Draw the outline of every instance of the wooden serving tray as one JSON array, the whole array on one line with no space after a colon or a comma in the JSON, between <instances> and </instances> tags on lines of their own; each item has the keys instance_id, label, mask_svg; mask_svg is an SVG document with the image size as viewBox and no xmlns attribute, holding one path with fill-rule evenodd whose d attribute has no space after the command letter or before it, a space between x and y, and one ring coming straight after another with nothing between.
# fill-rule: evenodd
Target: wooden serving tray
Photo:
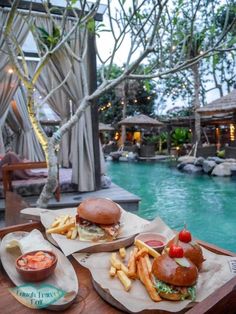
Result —
<instances>
[{"instance_id":1,"label":"wooden serving tray","mask_svg":"<svg viewBox=\"0 0 236 314\"><path fill-rule=\"evenodd\" d=\"M85 314L89 313L104 314L119 314L124 313L124 310L118 310L119 306L115 304L111 305L104 301L96 292L92 283L92 278L89 270L79 264L76 260L69 256L69 259L74 268L80 283L80 288L79 293L74 303L66 310L65 314L79 314L77 313ZM185 313L188 314L201 314L205 313L212 314L235 314L236 304L236 276L203 301L196 305ZM15 300L7 289L13 286L0 263L0 294L1 298L0 307L0 313L7 314L17 313L26 314L32 314L32 309L27 308ZM26 223L28 224L10 226L6 228L0 229L0 239L10 232L19 231L30 231L36 228L42 231L44 230L43 226L38 222ZM219 248L206 242L199 241L200 244L209 250L215 253L231 256L236 256L236 254ZM40 310L36 310L33 311L34 314L42 314L53 313L50 309ZM165 312L159 313L161 312L154 311L155 314L168 314Z\"/></svg>"},{"instance_id":2,"label":"wooden serving tray","mask_svg":"<svg viewBox=\"0 0 236 314\"><path fill-rule=\"evenodd\" d=\"M72 304L76 297L78 293L79 286L77 277L75 272L71 264L61 251L51 245L53 252L58 256L58 262L56 268L54 272L48 279L41 281L36 284L49 284L58 288L62 289L68 293L65 296L61 298L53 304L48 306L49 309L59 311L63 310L67 308ZM16 258L22 255L18 247L8 250L5 249L6 245L10 240L15 239L19 240L25 237L29 233L24 231L17 231L9 233L3 237L0 248L0 252L1 260L3 266L7 274L11 280L16 286L20 286L26 284L26 283L21 277L16 270L15 265Z\"/></svg>"}]
</instances>

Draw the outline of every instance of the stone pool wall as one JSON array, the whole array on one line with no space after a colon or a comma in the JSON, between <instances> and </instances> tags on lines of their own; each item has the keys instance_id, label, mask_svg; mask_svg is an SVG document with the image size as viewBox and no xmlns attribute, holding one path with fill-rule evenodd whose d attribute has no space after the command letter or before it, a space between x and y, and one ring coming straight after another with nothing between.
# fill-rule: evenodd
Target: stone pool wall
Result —
<instances>
[{"instance_id":1,"label":"stone pool wall","mask_svg":"<svg viewBox=\"0 0 236 314\"><path fill-rule=\"evenodd\" d=\"M186 156L182 156L178 158L178 161L177 168L181 171L192 174L206 174L216 176L232 176L232 175L236 176L236 159L224 159L217 157L210 157L206 158L200 157Z\"/></svg>"}]
</instances>

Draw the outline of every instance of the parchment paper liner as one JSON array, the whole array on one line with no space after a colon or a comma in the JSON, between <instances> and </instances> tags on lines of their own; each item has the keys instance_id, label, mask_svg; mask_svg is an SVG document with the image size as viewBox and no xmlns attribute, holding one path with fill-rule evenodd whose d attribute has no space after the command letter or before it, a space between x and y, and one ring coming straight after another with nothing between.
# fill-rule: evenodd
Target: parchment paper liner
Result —
<instances>
[{"instance_id":1,"label":"parchment paper liner","mask_svg":"<svg viewBox=\"0 0 236 314\"><path fill-rule=\"evenodd\" d=\"M127 309L131 312L137 312L150 309L150 310L157 309L172 312L178 312L187 307L194 305L191 301L181 301L175 302L167 301L163 301L156 303L150 299L144 287L139 280L132 281L132 289L127 293L117 278L112 279L109 275L108 272L110 265L109 258L111 254L106 252L104 253L97 253L93 254L85 253L77 253L73 254L74 258L83 266L89 269L93 278L103 289L107 289L113 298L114 298L119 302ZM236 262L236 258L215 254L203 248L203 252L206 259L201 270L196 287L196 302L200 302L203 300L229 280L235 275L231 266L232 261ZM165 235L173 234L170 228L159 218L152 223L152 230L156 230L158 233L161 229ZM127 249L128 254L132 248Z\"/></svg>"},{"instance_id":2,"label":"parchment paper liner","mask_svg":"<svg viewBox=\"0 0 236 314\"><path fill-rule=\"evenodd\" d=\"M165 223L163 226L159 219L152 221L151 223L143 219L136 215L126 211L122 209L121 222L121 231L118 239L122 239L132 237L136 234L143 232L153 231L163 233L169 239L174 236L172 230L165 228ZM73 253L81 251L82 249L89 248L93 246L98 245L98 243L86 242L79 241L78 238L74 240L67 239L64 235L56 234L51 234L52 237L56 242L66 256L67 256ZM42 223L46 229L50 227L51 224L58 215L59 214L52 210L52 211L39 214ZM64 210L65 214L68 214L72 216L76 216L76 208L69 208ZM114 241L110 242L111 246L111 251ZM101 251L102 249L102 245L105 243L101 243ZM60 211L60 215L63 213Z\"/></svg>"}]
</instances>

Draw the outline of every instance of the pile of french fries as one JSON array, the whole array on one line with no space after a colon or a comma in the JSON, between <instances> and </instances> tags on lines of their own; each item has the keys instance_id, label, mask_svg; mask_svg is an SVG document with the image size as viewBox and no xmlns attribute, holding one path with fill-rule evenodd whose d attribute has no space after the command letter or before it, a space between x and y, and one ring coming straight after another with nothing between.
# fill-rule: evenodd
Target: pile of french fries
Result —
<instances>
[{"instance_id":1,"label":"pile of french fries","mask_svg":"<svg viewBox=\"0 0 236 314\"><path fill-rule=\"evenodd\" d=\"M132 284L132 280L140 280L145 287L150 297L153 301L157 302L162 300L158 294L153 284L151 271L152 267L152 259L160 255L159 253L147 245L143 242L139 240L135 240L134 247L129 256L126 267L124 262L126 258L126 252L125 248L119 248L119 254L115 253L112 253L110 259L110 266L109 273L112 278L117 277L120 281L124 287L125 291L130 291Z\"/></svg>"},{"instance_id":2,"label":"pile of french fries","mask_svg":"<svg viewBox=\"0 0 236 314\"><path fill-rule=\"evenodd\" d=\"M54 220L49 229L46 230L46 233L51 234L51 233L55 233L64 235L69 239L73 240L77 238L78 234L78 230L76 224L76 218L69 215L61 215Z\"/></svg>"}]
</instances>

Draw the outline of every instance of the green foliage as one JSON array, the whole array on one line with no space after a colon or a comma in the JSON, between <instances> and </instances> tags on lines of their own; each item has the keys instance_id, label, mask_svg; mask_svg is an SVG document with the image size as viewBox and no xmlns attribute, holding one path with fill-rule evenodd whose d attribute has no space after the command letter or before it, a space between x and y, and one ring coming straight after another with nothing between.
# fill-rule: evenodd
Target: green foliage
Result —
<instances>
[{"instance_id":1,"label":"green foliage","mask_svg":"<svg viewBox=\"0 0 236 314\"><path fill-rule=\"evenodd\" d=\"M142 143L146 145L153 145L157 144L159 140L159 136L157 135L151 135L147 136L143 136L142 139Z\"/></svg>"},{"instance_id":2,"label":"green foliage","mask_svg":"<svg viewBox=\"0 0 236 314\"><path fill-rule=\"evenodd\" d=\"M236 4L232 1L222 5L222 1L218 0L194 1L185 1L179 0L171 13L171 26L169 34L165 43L162 43L162 48L165 47L163 54L169 55L169 68L173 67L183 61L197 56L211 47L222 34L223 29L231 25L231 30L224 38L223 47L235 47L236 41ZM203 59L198 63L198 68L200 79L200 93L199 98L201 105L206 105L206 94L209 86L218 89L230 91L235 81L236 49L229 52L221 52L213 54L211 57ZM183 70L164 77L158 83L157 90L161 89L163 96L162 100L162 105L171 99L173 103L175 107L175 100L183 101L184 105L193 105L194 99L194 80L192 68L190 67ZM150 68L158 64L159 60L157 54L157 58L150 59ZM167 19L162 23L169 23ZM193 14L197 11L197 14Z\"/></svg>"},{"instance_id":3,"label":"green foliage","mask_svg":"<svg viewBox=\"0 0 236 314\"><path fill-rule=\"evenodd\" d=\"M151 81L146 80L140 83L135 96L128 94L128 103L126 113L127 116L132 116L138 113L145 114L153 117L154 111L156 94L155 91L155 84ZM122 99L117 96L114 89L106 93L98 99L99 115L99 119L101 122L116 125L122 118L122 109L123 111ZM104 75L107 80L115 79L122 73L123 69L115 64L110 71L107 66L104 70ZM98 70L98 85L102 83L101 74L102 69L100 67Z\"/></svg>"},{"instance_id":4,"label":"green foliage","mask_svg":"<svg viewBox=\"0 0 236 314\"><path fill-rule=\"evenodd\" d=\"M38 32L40 40L46 45L49 50L53 49L57 44L60 41L61 37L60 29L54 24L53 25L52 34L50 34L42 27L37 27L36 25L36 29Z\"/></svg>"},{"instance_id":5,"label":"green foliage","mask_svg":"<svg viewBox=\"0 0 236 314\"><path fill-rule=\"evenodd\" d=\"M225 150L222 150L217 152L217 157L221 158L225 158Z\"/></svg>"},{"instance_id":6,"label":"green foliage","mask_svg":"<svg viewBox=\"0 0 236 314\"><path fill-rule=\"evenodd\" d=\"M187 128L177 128L172 132L171 137L171 139L174 145L176 146L180 146L187 142L189 142L190 138L191 138L191 134Z\"/></svg>"},{"instance_id":7,"label":"green foliage","mask_svg":"<svg viewBox=\"0 0 236 314\"><path fill-rule=\"evenodd\" d=\"M94 33L95 31L95 20L92 18L90 18L87 23L87 28L89 32Z\"/></svg>"}]
</instances>

